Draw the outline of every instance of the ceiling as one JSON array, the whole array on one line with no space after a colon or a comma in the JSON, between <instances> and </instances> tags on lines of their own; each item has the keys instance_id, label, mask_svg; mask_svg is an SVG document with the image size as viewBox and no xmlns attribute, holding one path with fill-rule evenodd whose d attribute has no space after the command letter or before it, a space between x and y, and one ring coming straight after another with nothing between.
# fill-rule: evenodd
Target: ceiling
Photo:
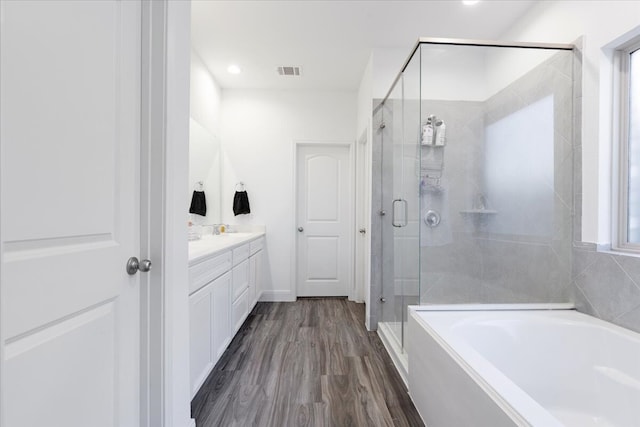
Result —
<instances>
[{"instance_id":1,"label":"ceiling","mask_svg":"<svg viewBox=\"0 0 640 427\"><path fill-rule=\"evenodd\" d=\"M278 1L241 1L193 0L192 5L192 45L222 88L357 90L372 48L400 49L408 53L419 37L433 37L487 39L498 39L537 1L521 0L484 0L472 6L465 6L458 0L403 1L358 1L335 0L322 1L300 0ZM282 66L302 66L302 77L279 76L276 68ZM233 62L243 70L239 75L228 74L227 68Z\"/></svg>"}]
</instances>

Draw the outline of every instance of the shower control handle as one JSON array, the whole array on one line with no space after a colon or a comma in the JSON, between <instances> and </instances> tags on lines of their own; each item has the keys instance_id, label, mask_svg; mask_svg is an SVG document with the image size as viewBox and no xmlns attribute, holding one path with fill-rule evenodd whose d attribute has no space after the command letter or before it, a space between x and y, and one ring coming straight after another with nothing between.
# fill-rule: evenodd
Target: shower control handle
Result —
<instances>
[{"instance_id":1,"label":"shower control handle","mask_svg":"<svg viewBox=\"0 0 640 427\"><path fill-rule=\"evenodd\" d=\"M424 217L424 221L427 226L431 228L435 228L436 227L440 224L441 220L441 216L438 212L433 210L428 210Z\"/></svg>"}]
</instances>

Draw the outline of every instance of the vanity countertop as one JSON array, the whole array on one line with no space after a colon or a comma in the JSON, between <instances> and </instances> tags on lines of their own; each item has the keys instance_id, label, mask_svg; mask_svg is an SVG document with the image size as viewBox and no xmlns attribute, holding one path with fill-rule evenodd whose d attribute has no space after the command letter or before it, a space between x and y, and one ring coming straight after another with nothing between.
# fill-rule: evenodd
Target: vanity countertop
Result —
<instances>
[{"instance_id":1,"label":"vanity countertop","mask_svg":"<svg viewBox=\"0 0 640 427\"><path fill-rule=\"evenodd\" d=\"M236 247L265 235L265 232L239 232L235 233L225 233L218 235L204 235L200 240L190 241L188 246L189 254L189 265L193 264L202 259Z\"/></svg>"}]
</instances>

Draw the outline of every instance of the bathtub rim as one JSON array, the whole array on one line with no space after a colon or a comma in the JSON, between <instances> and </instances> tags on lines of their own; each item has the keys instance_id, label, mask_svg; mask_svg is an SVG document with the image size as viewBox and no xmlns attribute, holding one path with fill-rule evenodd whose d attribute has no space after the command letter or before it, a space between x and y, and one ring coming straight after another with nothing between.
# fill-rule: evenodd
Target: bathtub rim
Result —
<instances>
[{"instance_id":1,"label":"bathtub rim","mask_svg":"<svg viewBox=\"0 0 640 427\"><path fill-rule=\"evenodd\" d=\"M415 305L409 305L408 308L417 312L422 311L533 311L556 310L575 310L576 308L573 303L498 303L494 304L437 304Z\"/></svg>"},{"instance_id":2,"label":"bathtub rim","mask_svg":"<svg viewBox=\"0 0 640 427\"><path fill-rule=\"evenodd\" d=\"M422 317L417 313L427 311L437 312L466 311L538 311L557 310L566 311L575 310L574 305L569 303L555 303L550 304L457 304L409 306L409 314L445 351L458 365L490 398L506 414L519 426L543 425L549 427L564 427L564 425L545 408L536 401L470 345L461 342L464 354L461 354ZM473 359L483 372L478 372L477 367L471 365L468 359ZM509 400L504 396L508 394L513 397ZM490 377L492 382L485 378Z\"/></svg>"}]
</instances>

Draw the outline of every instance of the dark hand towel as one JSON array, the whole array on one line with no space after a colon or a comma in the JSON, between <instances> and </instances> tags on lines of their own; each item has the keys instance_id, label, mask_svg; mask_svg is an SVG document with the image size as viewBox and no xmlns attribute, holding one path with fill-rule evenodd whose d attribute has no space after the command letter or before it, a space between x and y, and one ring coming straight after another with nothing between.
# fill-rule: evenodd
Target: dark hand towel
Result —
<instances>
[{"instance_id":1,"label":"dark hand towel","mask_svg":"<svg viewBox=\"0 0 640 427\"><path fill-rule=\"evenodd\" d=\"M245 191L236 191L235 196L234 194L233 211L235 216L242 214L250 214L250 207L247 192Z\"/></svg>"},{"instance_id":2,"label":"dark hand towel","mask_svg":"<svg viewBox=\"0 0 640 427\"><path fill-rule=\"evenodd\" d=\"M190 206L189 213L197 214L202 216L206 216L206 200L204 191L194 191L192 197L191 205Z\"/></svg>"}]
</instances>

